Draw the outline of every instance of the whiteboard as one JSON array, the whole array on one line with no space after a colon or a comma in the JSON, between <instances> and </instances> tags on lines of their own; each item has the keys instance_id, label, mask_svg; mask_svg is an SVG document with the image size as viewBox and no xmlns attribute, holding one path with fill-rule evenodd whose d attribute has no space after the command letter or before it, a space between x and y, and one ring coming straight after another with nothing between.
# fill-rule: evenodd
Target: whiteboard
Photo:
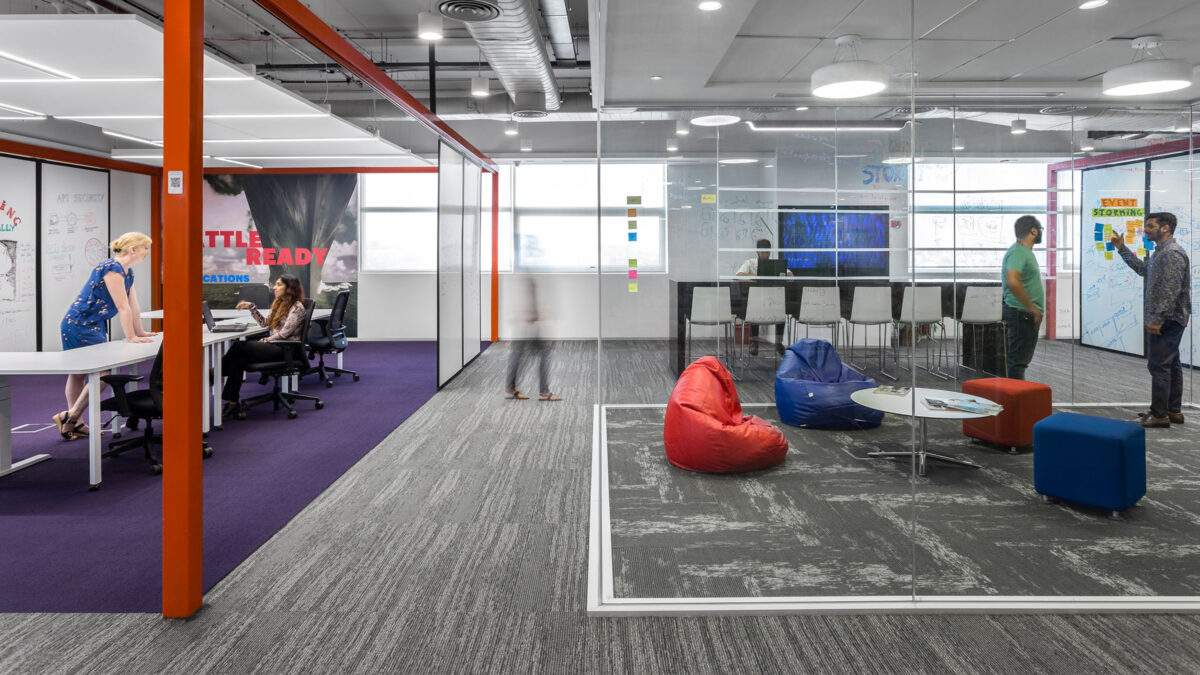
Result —
<instances>
[{"instance_id":1,"label":"whiteboard","mask_svg":"<svg viewBox=\"0 0 1200 675\"><path fill-rule=\"evenodd\" d=\"M1108 241L1111 232L1135 232L1135 241L1126 245L1135 252L1145 245L1138 233L1145 214L1146 170L1145 161L1082 171L1081 224L1082 249L1080 262L1081 288L1080 311L1082 344L1110 349L1139 356L1144 354L1143 280L1128 267ZM1135 206L1118 206L1106 200L1126 200Z\"/></svg>"},{"instance_id":2,"label":"whiteboard","mask_svg":"<svg viewBox=\"0 0 1200 675\"><path fill-rule=\"evenodd\" d=\"M37 164L32 161L0 157L0 343L2 351L37 351L37 319L36 176Z\"/></svg>"},{"instance_id":3,"label":"whiteboard","mask_svg":"<svg viewBox=\"0 0 1200 675\"><path fill-rule=\"evenodd\" d=\"M1193 172L1189 156L1182 156L1151 160L1150 177L1151 187L1150 208L1152 212L1165 211L1173 213L1177 219L1177 227L1174 237L1187 253L1192 266L1191 273L1191 289L1193 318L1200 305L1200 276L1198 266L1200 262L1200 242L1193 227L1194 214L1200 213L1200 192L1195 184L1197 174ZM1179 347L1184 365L1196 364L1200 358L1200 336L1193 333L1194 321L1190 320Z\"/></svg>"},{"instance_id":4,"label":"whiteboard","mask_svg":"<svg viewBox=\"0 0 1200 675\"><path fill-rule=\"evenodd\" d=\"M41 247L42 351L61 351L60 324L68 308L77 297L94 267L109 256L109 172L48 164L41 164Z\"/></svg>"},{"instance_id":5,"label":"whiteboard","mask_svg":"<svg viewBox=\"0 0 1200 675\"><path fill-rule=\"evenodd\" d=\"M439 388L462 369L464 352L463 297L463 173L464 157L447 144L441 142L439 154L438 247L438 291L437 376Z\"/></svg>"}]
</instances>

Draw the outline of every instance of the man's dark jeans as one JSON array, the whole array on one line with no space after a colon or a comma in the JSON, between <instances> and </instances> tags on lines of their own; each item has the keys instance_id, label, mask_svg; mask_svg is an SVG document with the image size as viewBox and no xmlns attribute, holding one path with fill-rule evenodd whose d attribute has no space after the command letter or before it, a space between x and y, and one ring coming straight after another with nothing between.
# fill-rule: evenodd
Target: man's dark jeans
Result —
<instances>
[{"instance_id":1,"label":"man's dark jeans","mask_svg":"<svg viewBox=\"0 0 1200 675\"><path fill-rule=\"evenodd\" d=\"M1039 322L1035 321L1032 313L1004 304L1002 316L1006 327L1007 349L1006 369L1008 378L1024 380L1026 369L1032 359L1037 343L1038 338Z\"/></svg>"},{"instance_id":2,"label":"man's dark jeans","mask_svg":"<svg viewBox=\"0 0 1200 675\"><path fill-rule=\"evenodd\" d=\"M1166 416L1167 412L1181 412L1182 394L1182 370L1179 351L1179 347L1185 327L1176 321L1166 321L1160 330L1160 335L1148 334L1147 366L1152 378L1151 413L1156 417L1161 418Z\"/></svg>"}]
</instances>

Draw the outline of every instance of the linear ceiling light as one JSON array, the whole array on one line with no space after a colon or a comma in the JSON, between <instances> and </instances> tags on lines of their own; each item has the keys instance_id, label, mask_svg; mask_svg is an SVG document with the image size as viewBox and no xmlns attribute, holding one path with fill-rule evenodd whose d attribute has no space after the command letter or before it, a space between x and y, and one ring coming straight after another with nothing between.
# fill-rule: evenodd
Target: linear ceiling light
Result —
<instances>
[{"instance_id":1,"label":"linear ceiling light","mask_svg":"<svg viewBox=\"0 0 1200 675\"><path fill-rule=\"evenodd\" d=\"M1162 38L1156 34L1132 39L1131 46L1135 51L1134 62L1105 72L1102 78L1102 93L1109 96L1137 96L1164 93L1189 87L1192 83L1192 67L1187 61L1176 59L1166 59L1161 50Z\"/></svg>"},{"instance_id":2,"label":"linear ceiling light","mask_svg":"<svg viewBox=\"0 0 1200 675\"><path fill-rule=\"evenodd\" d=\"M882 164L895 165L901 164L918 163L923 162L923 157L915 156L892 156L894 157L889 157L882 160Z\"/></svg>"},{"instance_id":3,"label":"linear ceiling light","mask_svg":"<svg viewBox=\"0 0 1200 675\"><path fill-rule=\"evenodd\" d=\"M843 99L865 97L882 91L887 88L888 74L887 67L877 62L860 59L857 52L862 40L858 35L844 35L836 39L837 48L833 63L822 67L813 72L811 79L812 94L822 98Z\"/></svg>"},{"instance_id":4,"label":"linear ceiling light","mask_svg":"<svg viewBox=\"0 0 1200 675\"><path fill-rule=\"evenodd\" d=\"M227 156L223 159L250 160L325 160L334 159L357 160L393 160L402 157L408 158L409 154L407 150L402 150L401 153L386 155L381 154L371 155L277 155L255 156Z\"/></svg>"},{"instance_id":5,"label":"linear ceiling light","mask_svg":"<svg viewBox=\"0 0 1200 675\"><path fill-rule=\"evenodd\" d=\"M746 122L750 129L757 131L774 131L779 132L802 131L871 131L892 132L901 130L908 124L907 120L883 121L844 121L840 122L828 121L794 120L751 120Z\"/></svg>"},{"instance_id":6,"label":"linear ceiling light","mask_svg":"<svg viewBox=\"0 0 1200 675\"><path fill-rule=\"evenodd\" d=\"M736 165L757 163L759 160L752 158L728 158L726 159L722 159L718 161L719 164L728 165Z\"/></svg>"},{"instance_id":7,"label":"linear ceiling light","mask_svg":"<svg viewBox=\"0 0 1200 675\"><path fill-rule=\"evenodd\" d=\"M262 169L263 167L258 165L222 157L214 157L215 160L225 162L250 168L257 169Z\"/></svg>"},{"instance_id":8,"label":"linear ceiling light","mask_svg":"<svg viewBox=\"0 0 1200 675\"><path fill-rule=\"evenodd\" d=\"M203 143L210 144L228 144L251 143L275 143L279 142L294 143L319 142L352 142L373 141L380 140L374 136L365 137L361 136L355 137L334 137L316 138L312 137L300 138L263 138L241 139L204 139Z\"/></svg>"},{"instance_id":9,"label":"linear ceiling light","mask_svg":"<svg viewBox=\"0 0 1200 675\"><path fill-rule=\"evenodd\" d=\"M117 132L107 129L102 129L103 134L113 137L160 147L163 145L162 141L157 141L148 139L133 135Z\"/></svg>"},{"instance_id":10,"label":"linear ceiling light","mask_svg":"<svg viewBox=\"0 0 1200 675\"><path fill-rule=\"evenodd\" d=\"M67 79L77 79L77 76L71 74L66 72L4 51L0 51L0 59L4 59L56 77Z\"/></svg>"},{"instance_id":11,"label":"linear ceiling light","mask_svg":"<svg viewBox=\"0 0 1200 675\"><path fill-rule=\"evenodd\" d=\"M1084 10L1099 8L1108 4L1108 0L1083 0L1078 6L1079 9Z\"/></svg>"},{"instance_id":12,"label":"linear ceiling light","mask_svg":"<svg viewBox=\"0 0 1200 675\"><path fill-rule=\"evenodd\" d=\"M441 40L443 37L443 32L442 19L440 14L429 12L420 12L418 15L418 37L423 40L432 41Z\"/></svg>"},{"instance_id":13,"label":"linear ceiling light","mask_svg":"<svg viewBox=\"0 0 1200 675\"><path fill-rule=\"evenodd\" d=\"M46 114L21 107L8 104L0 103L0 110L12 112L32 117L40 117L44 118Z\"/></svg>"}]
</instances>

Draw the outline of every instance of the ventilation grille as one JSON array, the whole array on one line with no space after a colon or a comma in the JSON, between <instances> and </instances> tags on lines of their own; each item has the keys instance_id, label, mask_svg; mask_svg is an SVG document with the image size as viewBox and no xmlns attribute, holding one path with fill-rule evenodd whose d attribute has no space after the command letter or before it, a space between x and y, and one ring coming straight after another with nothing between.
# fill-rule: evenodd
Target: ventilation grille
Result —
<instances>
[{"instance_id":1,"label":"ventilation grille","mask_svg":"<svg viewBox=\"0 0 1200 675\"><path fill-rule=\"evenodd\" d=\"M1082 105L1058 105L1054 106L1048 106L1043 108L1038 111L1042 114L1051 115L1060 115L1069 114L1082 111L1087 109L1087 107Z\"/></svg>"},{"instance_id":2,"label":"ventilation grille","mask_svg":"<svg viewBox=\"0 0 1200 675\"><path fill-rule=\"evenodd\" d=\"M524 119L537 119L547 117L548 113L545 106L545 98L543 94L539 92L520 92L514 98L514 108L511 114L513 118Z\"/></svg>"},{"instance_id":3,"label":"ventilation grille","mask_svg":"<svg viewBox=\"0 0 1200 675\"><path fill-rule=\"evenodd\" d=\"M934 106L926 106L906 107L897 107L893 109L891 115L899 117L905 117L917 115L927 114L939 109Z\"/></svg>"},{"instance_id":4,"label":"ventilation grille","mask_svg":"<svg viewBox=\"0 0 1200 675\"><path fill-rule=\"evenodd\" d=\"M485 0L445 0L438 5L439 12L445 17L463 22L472 23L485 22L497 19L501 13L499 7L492 3Z\"/></svg>"},{"instance_id":5,"label":"ventilation grille","mask_svg":"<svg viewBox=\"0 0 1200 675\"><path fill-rule=\"evenodd\" d=\"M548 111L537 109L526 109L524 110L514 110L511 114L512 118L525 119L540 119L548 116Z\"/></svg>"}]
</instances>

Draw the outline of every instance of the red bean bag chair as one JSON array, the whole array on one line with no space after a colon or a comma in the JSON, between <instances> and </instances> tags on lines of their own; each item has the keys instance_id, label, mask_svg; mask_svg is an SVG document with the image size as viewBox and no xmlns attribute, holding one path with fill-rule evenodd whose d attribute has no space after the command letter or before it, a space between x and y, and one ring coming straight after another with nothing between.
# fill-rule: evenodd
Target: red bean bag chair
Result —
<instances>
[{"instance_id":1,"label":"red bean bag chair","mask_svg":"<svg viewBox=\"0 0 1200 675\"><path fill-rule=\"evenodd\" d=\"M668 401L664 426L664 442L668 460L677 467L692 471L716 473L731 473L764 469L777 465L784 460L788 447L787 441L780 430L756 416L743 416L732 377L726 368L714 356L706 356L692 363L679 378Z\"/></svg>"}]
</instances>

